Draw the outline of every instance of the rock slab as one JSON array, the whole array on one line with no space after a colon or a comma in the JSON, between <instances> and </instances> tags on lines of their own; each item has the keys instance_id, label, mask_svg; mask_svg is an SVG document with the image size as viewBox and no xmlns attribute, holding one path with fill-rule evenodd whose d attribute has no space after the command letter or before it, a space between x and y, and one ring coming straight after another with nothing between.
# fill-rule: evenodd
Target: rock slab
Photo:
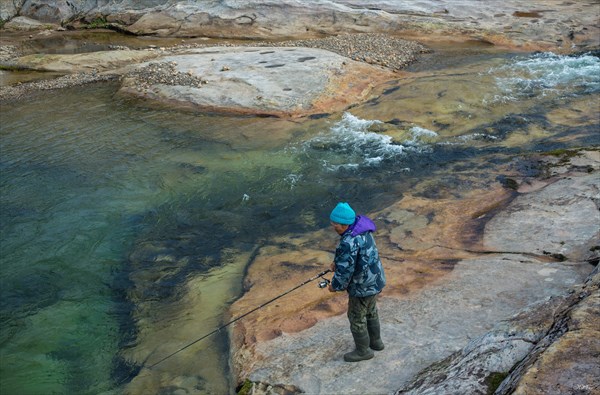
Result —
<instances>
[{"instance_id":1,"label":"rock slab","mask_svg":"<svg viewBox=\"0 0 600 395\"><path fill-rule=\"evenodd\" d=\"M491 331L471 342L462 350L422 371L408 386L396 392L395 395L474 394L494 393L499 395L510 394L593 394L600 389L600 365L597 358L600 353L600 275L597 267L584 284L573 288L568 296L558 296L531 306L508 320L501 322Z\"/></svg>"},{"instance_id":2,"label":"rock slab","mask_svg":"<svg viewBox=\"0 0 600 395\"><path fill-rule=\"evenodd\" d=\"M134 74L124 80L121 93L133 95L144 99L207 111L231 113L291 117L343 110L352 104L365 100L374 86L396 76L392 71L352 60L325 50L305 48L223 47L191 49L185 53L161 58L164 68L173 67L171 78L167 77L158 82L145 72ZM176 77L183 75L202 79L203 84L185 83ZM140 68L147 68L149 64L142 64Z\"/></svg>"},{"instance_id":3,"label":"rock slab","mask_svg":"<svg viewBox=\"0 0 600 395\"><path fill-rule=\"evenodd\" d=\"M301 331L288 331L268 314L255 321L252 327L236 324L232 336L232 366L239 379L249 379L256 383L256 389L271 385L265 393L283 393L290 390L315 394L348 393L364 394L408 393L417 394L484 394L504 380L504 386L520 393L545 393L551 385L568 393L592 394L597 385L594 362L597 356L599 323L597 285L579 287L591 273L598 256L598 174L600 158L591 150L574 155L566 166L552 178L539 180L544 186L518 195L487 220L482 240L469 243L456 236L465 232L437 223L448 246L427 249L447 255L450 251L464 249L450 271L440 278L429 275L431 282L421 288L397 293L396 288L410 286L399 274L398 267L416 264L393 253L395 239L386 240L385 233L395 234L387 227L406 220L403 211L385 209L373 218L384 223L378 233L378 243L387 268L389 284L379 301L382 337L386 347L371 360L351 365L343 361L343 353L354 349L345 315L319 320L313 326ZM344 294L330 296L336 303L328 303L316 291L304 290L302 296L293 303L300 319L311 310L326 312L339 311ZM521 217L529 233L517 240L512 236L519 223L508 219ZM520 360L529 360L518 376L505 378ZM257 337L261 326L277 329L269 336ZM294 267L306 258L290 255L288 265ZM584 221L585 227L570 226L580 220ZM426 275L425 266L436 266L431 260L428 265L418 267ZM306 262L316 265L317 255ZM547 230L538 237L535 228ZM553 254L545 254L545 248L552 248ZM252 278L253 263L247 277ZM265 264L265 259L257 259L258 264ZM563 335L568 327L573 332ZM565 375L556 375L557 368ZM411 209L418 210L414 201ZM561 245L565 250L554 250Z\"/></svg>"}]
</instances>

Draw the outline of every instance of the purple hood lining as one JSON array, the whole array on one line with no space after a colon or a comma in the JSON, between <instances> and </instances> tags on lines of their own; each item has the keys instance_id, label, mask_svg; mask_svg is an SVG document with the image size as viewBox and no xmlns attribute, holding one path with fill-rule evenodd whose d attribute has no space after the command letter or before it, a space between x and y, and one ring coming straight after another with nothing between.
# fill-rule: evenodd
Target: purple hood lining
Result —
<instances>
[{"instance_id":1,"label":"purple hood lining","mask_svg":"<svg viewBox=\"0 0 600 395\"><path fill-rule=\"evenodd\" d=\"M354 223L350 226L346 232L349 232L352 237L368 232L372 232L376 230L376 226L372 220L366 216L358 215Z\"/></svg>"}]
</instances>

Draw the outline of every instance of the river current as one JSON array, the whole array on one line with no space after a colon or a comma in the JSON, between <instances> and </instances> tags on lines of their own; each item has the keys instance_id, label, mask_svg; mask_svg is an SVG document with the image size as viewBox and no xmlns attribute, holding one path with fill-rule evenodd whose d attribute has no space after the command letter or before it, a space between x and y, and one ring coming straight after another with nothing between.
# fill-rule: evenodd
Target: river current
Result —
<instances>
[{"instance_id":1,"label":"river current","mask_svg":"<svg viewBox=\"0 0 600 395\"><path fill-rule=\"evenodd\" d=\"M0 238L1 390L7 394L82 394L119 393L126 387L130 393L171 393L167 383L193 379L198 393L226 393L232 390L228 370L228 344L225 332L219 332L155 367L152 377L133 379L144 362L149 365L223 324L227 305L241 294L244 269L265 239L316 230L328 225L327 214L337 201L349 201L360 213L378 209L400 199L404 190L412 187L431 198L475 183L494 181L494 166L525 158L530 153L600 145L600 61L597 53L572 56L503 53L475 45L450 49L437 48L381 89L376 98L339 114L303 121L225 116L149 108L116 95L118 83L105 83L40 94L27 100L2 105L0 131ZM522 171L536 172L524 165Z\"/></svg>"}]
</instances>

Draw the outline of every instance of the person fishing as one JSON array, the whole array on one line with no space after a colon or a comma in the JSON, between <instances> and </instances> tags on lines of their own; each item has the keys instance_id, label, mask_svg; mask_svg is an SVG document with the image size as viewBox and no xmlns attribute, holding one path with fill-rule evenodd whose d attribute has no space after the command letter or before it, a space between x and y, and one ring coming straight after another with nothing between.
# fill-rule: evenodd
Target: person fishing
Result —
<instances>
[{"instance_id":1,"label":"person fishing","mask_svg":"<svg viewBox=\"0 0 600 395\"><path fill-rule=\"evenodd\" d=\"M385 275L372 232L376 231L376 226L371 219L363 215L356 216L355 212L348 203L339 202L330 214L331 225L340 238L331 267L334 274L328 286L330 292L342 291L347 290L349 297L347 314L350 324L351 331L355 344L355 350L344 355L344 360L348 362L356 362L373 358L374 354L372 350L380 351L384 349L384 344L380 335L380 324L376 302L377 296L382 290L386 283Z\"/></svg>"}]
</instances>

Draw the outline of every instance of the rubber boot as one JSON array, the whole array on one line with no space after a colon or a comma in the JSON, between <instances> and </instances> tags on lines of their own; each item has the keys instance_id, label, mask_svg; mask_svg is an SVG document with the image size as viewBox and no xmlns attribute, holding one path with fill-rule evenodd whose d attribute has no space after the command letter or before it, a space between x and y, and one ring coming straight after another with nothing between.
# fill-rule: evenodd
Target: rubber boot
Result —
<instances>
[{"instance_id":1,"label":"rubber boot","mask_svg":"<svg viewBox=\"0 0 600 395\"><path fill-rule=\"evenodd\" d=\"M371 349L378 351L384 350L384 344L381 339L380 334L380 324L378 318L373 320L367 320L367 327L370 340L370 344L369 345Z\"/></svg>"},{"instance_id":2,"label":"rubber boot","mask_svg":"<svg viewBox=\"0 0 600 395\"><path fill-rule=\"evenodd\" d=\"M368 332L356 333L352 332L356 348L355 350L351 352L344 355L344 360L347 362L356 362L373 358L374 354L372 350L369 347L369 336Z\"/></svg>"}]
</instances>

